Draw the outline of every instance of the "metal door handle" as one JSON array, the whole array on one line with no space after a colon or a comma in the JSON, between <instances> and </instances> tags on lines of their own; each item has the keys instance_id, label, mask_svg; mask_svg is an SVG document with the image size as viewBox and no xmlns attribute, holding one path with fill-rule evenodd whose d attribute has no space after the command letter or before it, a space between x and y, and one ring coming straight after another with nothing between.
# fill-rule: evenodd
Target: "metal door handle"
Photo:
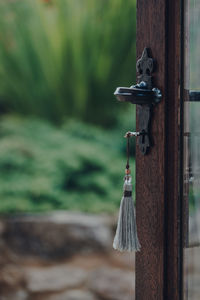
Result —
<instances>
[{"instance_id":1,"label":"metal door handle","mask_svg":"<svg viewBox=\"0 0 200 300\"><path fill-rule=\"evenodd\" d=\"M142 81L138 84L134 85L129 88L125 87L118 87L114 93L114 94L119 101L126 102L130 102L133 104L143 105L144 104L155 104L159 102L162 96L160 90L156 88L150 89L148 89L147 84L146 82Z\"/></svg>"},{"instance_id":2,"label":"metal door handle","mask_svg":"<svg viewBox=\"0 0 200 300\"><path fill-rule=\"evenodd\" d=\"M152 146L150 134L150 122L152 107L161 101L162 96L161 92L158 88L152 87L152 78L151 74L154 70L155 62L149 55L149 51L148 48L145 48L142 54L142 57L137 61L136 68L139 74L138 79L138 83L130 87L131 88L125 87L119 87L115 90L114 94L119 101L124 102L129 102L133 104L138 104L138 121L139 131L134 133L132 136L139 136L138 142L140 150L141 150L142 154L146 154L151 146Z\"/></svg>"}]
</instances>

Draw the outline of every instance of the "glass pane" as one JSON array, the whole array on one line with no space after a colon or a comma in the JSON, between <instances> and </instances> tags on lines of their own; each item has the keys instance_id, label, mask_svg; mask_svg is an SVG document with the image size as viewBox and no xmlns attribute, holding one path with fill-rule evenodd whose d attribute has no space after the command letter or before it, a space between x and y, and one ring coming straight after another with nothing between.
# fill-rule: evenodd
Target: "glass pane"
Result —
<instances>
[{"instance_id":1,"label":"glass pane","mask_svg":"<svg viewBox=\"0 0 200 300\"><path fill-rule=\"evenodd\" d=\"M184 35L184 40L185 46L184 50L185 54L184 61L184 84L185 92L184 115L184 195L183 199L184 213L184 241L185 245L184 252L184 300L200 300L200 96L200 57L199 53L200 47L200 0L185 0L185 12Z\"/></svg>"},{"instance_id":2,"label":"glass pane","mask_svg":"<svg viewBox=\"0 0 200 300\"><path fill-rule=\"evenodd\" d=\"M185 84L184 84L186 89L195 90L200 89L200 57L199 53L200 47L200 0L185 0L185 32L184 30L185 38Z\"/></svg>"},{"instance_id":3,"label":"glass pane","mask_svg":"<svg viewBox=\"0 0 200 300\"><path fill-rule=\"evenodd\" d=\"M196 300L200 299L200 150L200 102L185 102L185 131L184 133L185 167L184 173L185 185L184 195L188 205L187 205L189 213L187 217L188 225L188 231L186 226L186 230L187 234L185 242L186 246L184 251L185 261L185 299Z\"/></svg>"}]
</instances>

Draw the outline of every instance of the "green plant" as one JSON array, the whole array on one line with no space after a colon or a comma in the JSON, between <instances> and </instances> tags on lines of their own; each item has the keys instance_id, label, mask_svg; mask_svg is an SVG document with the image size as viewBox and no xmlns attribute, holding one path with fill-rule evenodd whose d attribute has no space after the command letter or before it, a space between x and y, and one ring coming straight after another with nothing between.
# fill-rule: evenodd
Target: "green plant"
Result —
<instances>
[{"instance_id":1,"label":"green plant","mask_svg":"<svg viewBox=\"0 0 200 300\"><path fill-rule=\"evenodd\" d=\"M110 133L98 128L73 121L67 122L60 130L47 122L35 119L21 119L17 117L3 117L0 122L0 213L24 212L41 211L60 209L79 210L90 212L114 212L118 210L122 191L125 161L124 152L121 144L122 140L121 136L117 137L116 133L110 132ZM134 176L134 160L132 163L132 172Z\"/></svg>"},{"instance_id":2,"label":"green plant","mask_svg":"<svg viewBox=\"0 0 200 300\"><path fill-rule=\"evenodd\" d=\"M116 86L130 84L134 81L135 69L135 0L129 0L106 0L53 0L46 3L41 0L14 0L12 1L0 1L0 107L3 112L13 112L28 115L32 115L50 120L56 123L60 123L67 117L75 117L88 122L112 127L116 122L119 114L118 109L122 110L124 106L117 105L112 95Z\"/></svg>"}]
</instances>

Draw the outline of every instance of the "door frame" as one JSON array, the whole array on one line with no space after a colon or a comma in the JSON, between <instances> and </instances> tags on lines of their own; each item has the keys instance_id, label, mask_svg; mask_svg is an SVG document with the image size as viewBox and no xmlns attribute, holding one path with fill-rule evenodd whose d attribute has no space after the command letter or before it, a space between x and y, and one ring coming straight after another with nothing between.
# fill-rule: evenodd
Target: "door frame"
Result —
<instances>
[{"instance_id":1,"label":"door frame","mask_svg":"<svg viewBox=\"0 0 200 300\"><path fill-rule=\"evenodd\" d=\"M154 109L154 114L151 125L153 141L153 146L147 155L142 155L137 145L136 149L136 207L138 234L142 248L140 252L136 254L136 300L160 300L165 299L174 300L182 299L182 263L183 259L182 224L182 157L182 139L183 109L182 84L183 30L183 1L179 0L137 0L137 60L145 47L150 48L152 56L157 61L157 67L153 75L154 85L160 89L163 96L161 101ZM135 119L138 127L138 108Z\"/></svg>"}]
</instances>

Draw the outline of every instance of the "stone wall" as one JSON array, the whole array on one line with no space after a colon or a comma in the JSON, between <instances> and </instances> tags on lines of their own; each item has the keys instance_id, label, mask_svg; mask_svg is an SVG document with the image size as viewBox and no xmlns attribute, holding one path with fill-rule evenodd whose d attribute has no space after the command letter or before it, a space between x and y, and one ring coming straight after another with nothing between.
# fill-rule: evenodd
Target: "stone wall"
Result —
<instances>
[{"instance_id":1,"label":"stone wall","mask_svg":"<svg viewBox=\"0 0 200 300\"><path fill-rule=\"evenodd\" d=\"M57 213L41 215L30 215L1 218L0 227L0 300L123 300L127 300L134 299L134 254L124 254L114 251L112 247L115 219L107 216L85 215L87 214L57 212Z\"/></svg>"}]
</instances>

